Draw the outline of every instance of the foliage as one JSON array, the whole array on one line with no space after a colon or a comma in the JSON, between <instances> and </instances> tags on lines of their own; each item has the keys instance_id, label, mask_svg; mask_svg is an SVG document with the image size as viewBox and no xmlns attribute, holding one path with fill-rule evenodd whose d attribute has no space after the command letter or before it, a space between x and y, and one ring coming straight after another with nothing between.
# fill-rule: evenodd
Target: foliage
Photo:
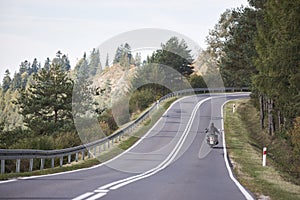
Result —
<instances>
[{"instance_id":1,"label":"foliage","mask_svg":"<svg viewBox=\"0 0 300 200\"><path fill-rule=\"evenodd\" d=\"M300 28L300 2L290 0L282 2L279 2L275 0L269 0L264 5L264 9L258 11L262 13L262 20L257 22L259 23L258 34L256 41L256 49L258 54L255 60L255 66L259 72L257 76L254 77L254 85L255 87L268 103L268 112L269 117L268 126L270 130L270 134L274 135L276 128L280 132L282 128L289 128L292 124L293 119L300 115L299 103L300 99L299 92L300 94L300 71L299 64L300 59L299 55L300 45L300 36L299 32ZM277 112L277 119L273 116Z\"/></svg>"},{"instance_id":2,"label":"foliage","mask_svg":"<svg viewBox=\"0 0 300 200\"><path fill-rule=\"evenodd\" d=\"M131 52L131 48L129 44L127 43L123 44L125 45L122 44L117 48L113 62L114 64L118 63L126 69L128 69L130 65L134 63L134 58L132 56Z\"/></svg>"},{"instance_id":3,"label":"foliage","mask_svg":"<svg viewBox=\"0 0 300 200\"><path fill-rule=\"evenodd\" d=\"M20 106L20 112L23 116L25 125L36 134L50 134L56 131L69 129L73 130L72 109L72 98L73 82L69 77L65 67L59 59L55 57L49 71L43 69L38 73L34 75L33 84L31 84L27 90L23 90L19 98L17 99L16 104Z\"/></svg>"},{"instance_id":4,"label":"foliage","mask_svg":"<svg viewBox=\"0 0 300 200\"><path fill-rule=\"evenodd\" d=\"M102 114L98 117L98 120L102 129L103 130L105 135L109 135L113 133L114 131L118 129L118 126L115 120L111 109L108 109Z\"/></svg>"},{"instance_id":5,"label":"foliage","mask_svg":"<svg viewBox=\"0 0 300 200\"><path fill-rule=\"evenodd\" d=\"M253 58L256 54L254 43L254 40L257 32L256 23L256 11L251 8L244 8L242 7L237 9L227 10L221 15L219 22L215 26L213 30L210 30L209 35L207 38L208 47L208 51L215 60L215 62L218 66L226 87L236 87L251 86L251 76L257 73L256 69L253 62Z\"/></svg>"},{"instance_id":6,"label":"foliage","mask_svg":"<svg viewBox=\"0 0 300 200\"><path fill-rule=\"evenodd\" d=\"M182 75L186 77L193 73L193 68L191 65L193 59L191 55L191 50L189 50L187 45L183 38L180 42L177 37L171 37L166 43L161 45L162 49L155 52L152 55L148 60L148 63L155 63L168 66L171 67L177 71ZM176 77L180 79L182 78L180 77Z\"/></svg>"},{"instance_id":7,"label":"foliage","mask_svg":"<svg viewBox=\"0 0 300 200\"><path fill-rule=\"evenodd\" d=\"M190 76L189 80L190 84L192 87L193 88L207 88L207 86L202 76L201 76L194 74Z\"/></svg>"},{"instance_id":8,"label":"foliage","mask_svg":"<svg viewBox=\"0 0 300 200\"><path fill-rule=\"evenodd\" d=\"M102 71L102 66L100 60L100 53L98 48L96 51L95 47L90 54L88 68L88 73L92 76L96 75L97 72L101 73Z\"/></svg>"},{"instance_id":9,"label":"foliage","mask_svg":"<svg viewBox=\"0 0 300 200\"><path fill-rule=\"evenodd\" d=\"M156 97L157 93L149 88L145 87L143 88L145 89L136 90L131 96L129 104L129 109L130 113L139 113L147 108L154 102L157 100Z\"/></svg>"}]
</instances>

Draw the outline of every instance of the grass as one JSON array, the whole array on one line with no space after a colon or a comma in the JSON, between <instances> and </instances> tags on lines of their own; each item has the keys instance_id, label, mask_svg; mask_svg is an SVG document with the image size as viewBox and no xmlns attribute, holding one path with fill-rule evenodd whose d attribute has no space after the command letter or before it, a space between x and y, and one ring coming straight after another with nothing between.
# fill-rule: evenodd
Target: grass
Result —
<instances>
[{"instance_id":1,"label":"grass","mask_svg":"<svg viewBox=\"0 0 300 200\"><path fill-rule=\"evenodd\" d=\"M19 177L24 177L51 174L68 171L91 167L107 161L113 158L132 146L134 144L155 124L165 111L177 98L173 98L163 103L163 107L154 112L149 119L145 120L138 128L129 135L125 136L122 140L116 143L110 148L100 154L97 158L93 158L87 159L83 161L73 162L70 164L64 165L61 167L50 168L42 170L37 170L32 172L12 173L0 174L0 180L6 180Z\"/></svg>"},{"instance_id":2,"label":"grass","mask_svg":"<svg viewBox=\"0 0 300 200\"><path fill-rule=\"evenodd\" d=\"M259 119L259 115L256 109L252 105L249 100L241 100L226 104L224 112L225 112L225 135L229 156L233 166L233 170L239 181L243 185L255 195L257 199L261 199L268 198L274 200L300 200L300 186L287 181L286 180L287 175L277 169L275 163L267 156L267 167L262 167L262 150L263 146L260 144L258 136L263 133L260 128ZM236 113L232 113L232 108L233 104L236 104L237 109Z\"/></svg>"}]
</instances>

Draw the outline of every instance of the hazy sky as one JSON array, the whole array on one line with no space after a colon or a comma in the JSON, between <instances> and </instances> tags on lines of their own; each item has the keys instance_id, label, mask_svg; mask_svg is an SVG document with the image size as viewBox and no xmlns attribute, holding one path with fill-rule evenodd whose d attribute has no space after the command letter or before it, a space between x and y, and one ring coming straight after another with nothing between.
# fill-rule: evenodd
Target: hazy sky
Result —
<instances>
[{"instance_id":1,"label":"hazy sky","mask_svg":"<svg viewBox=\"0 0 300 200\"><path fill-rule=\"evenodd\" d=\"M110 38L124 32L142 28L159 28L171 30L185 35L198 43L201 47L205 48L205 38L208 34L209 29L212 29L217 22L220 16L226 9L239 7L240 5L248 6L247 0L170 0L166 1L158 0L0 0L0 79L1 83L5 69L9 69L12 75L18 69L21 62L28 59L31 63L35 57L43 64L47 57L53 58L58 50L68 55L73 68L77 59L82 57L84 52L88 52Z\"/></svg>"}]
</instances>

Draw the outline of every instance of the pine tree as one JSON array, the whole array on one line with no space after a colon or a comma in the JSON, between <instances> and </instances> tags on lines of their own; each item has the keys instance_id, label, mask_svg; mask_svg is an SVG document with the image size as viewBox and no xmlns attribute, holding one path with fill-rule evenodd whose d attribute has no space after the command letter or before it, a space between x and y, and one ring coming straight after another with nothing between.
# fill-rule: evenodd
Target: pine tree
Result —
<instances>
[{"instance_id":1,"label":"pine tree","mask_svg":"<svg viewBox=\"0 0 300 200\"><path fill-rule=\"evenodd\" d=\"M135 60L134 58L135 62L134 64L136 64L134 65L138 67L141 66L142 61L141 60L141 53L139 53L137 52L135 56Z\"/></svg>"},{"instance_id":2,"label":"pine tree","mask_svg":"<svg viewBox=\"0 0 300 200\"><path fill-rule=\"evenodd\" d=\"M51 66L50 62L51 64L51 62L49 58L50 57L48 57L45 62L44 67L45 70L48 71L50 70Z\"/></svg>"},{"instance_id":3,"label":"pine tree","mask_svg":"<svg viewBox=\"0 0 300 200\"><path fill-rule=\"evenodd\" d=\"M300 9L300 2L290 0L282 2L279 2L275 0L269 0L264 5L264 10L260 11L263 15L263 21L259 25L256 47L258 54L256 61L256 66L259 72L259 73L254 79L255 86L267 101L267 108L269 117L268 126L271 135L274 135L275 126L278 129L291 126L294 118L300 114L300 109L296 106L299 101L299 83L300 77L299 62L300 37L299 33ZM275 120L277 114L277 123Z\"/></svg>"},{"instance_id":4,"label":"pine tree","mask_svg":"<svg viewBox=\"0 0 300 200\"><path fill-rule=\"evenodd\" d=\"M100 60L100 53L98 48L97 50L94 48L90 55L89 60L89 65L88 63L89 68L89 72L92 76L96 75L97 72L101 73L102 69L101 63Z\"/></svg>"},{"instance_id":5,"label":"pine tree","mask_svg":"<svg viewBox=\"0 0 300 200\"><path fill-rule=\"evenodd\" d=\"M11 82L12 81L10 77L10 73L8 69L5 71L5 73L2 83L2 88L4 93L10 88Z\"/></svg>"},{"instance_id":6,"label":"pine tree","mask_svg":"<svg viewBox=\"0 0 300 200\"><path fill-rule=\"evenodd\" d=\"M165 65L170 67L176 70L182 75L186 77L190 77L188 76L193 73L193 68L191 65L193 59L191 55L191 50L189 50L187 45L184 40L178 41L180 40L176 37L171 37L166 43L161 45L162 49L157 51L150 57L148 62L153 63L157 63ZM182 79L181 75L180 77L174 77L175 79L177 78Z\"/></svg>"},{"instance_id":7,"label":"pine tree","mask_svg":"<svg viewBox=\"0 0 300 200\"><path fill-rule=\"evenodd\" d=\"M109 54L107 53L105 65L105 67L109 67Z\"/></svg>"},{"instance_id":8,"label":"pine tree","mask_svg":"<svg viewBox=\"0 0 300 200\"><path fill-rule=\"evenodd\" d=\"M25 125L32 130L35 134L50 134L57 131L64 129L73 129L72 110L72 100L73 82L68 76L67 72L65 72L64 65L61 63L56 62L54 63L52 62L50 70L43 69L38 73L34 75L34 83L27 90L23 90L20 97L18 98L17 103L20 107L20 112L23 116Z\"/></svg>"},{"instance_id":9,"label":"pine tree","mask_svg":"<svg viewBox=\"0 0 300 200\"><path fill-rule=\"evenodd\" d=\"M40 68L40 64L38 62L36 58L35 58L29 70L29 75L37 73Z\"/></svg>"}]
</instances>

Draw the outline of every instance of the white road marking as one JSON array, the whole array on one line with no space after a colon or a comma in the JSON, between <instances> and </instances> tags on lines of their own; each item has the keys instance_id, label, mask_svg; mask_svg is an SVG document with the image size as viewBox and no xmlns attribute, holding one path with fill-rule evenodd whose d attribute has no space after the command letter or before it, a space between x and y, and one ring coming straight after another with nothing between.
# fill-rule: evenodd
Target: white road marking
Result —
<instances>
[{"instance_id":1,"label":"white road marking","mask_svg":"<svg viewBox=\"0 0 300 200\"><path fill-rule=\"evenodd\" d=\"M95 200L100 198L106 195L108 193L99 193L95 194L96 195L89 197L91 198L85 199L88 200Z\"/></svg>"},{"instance_id":2,"label":"white road marking","mask_svg":"<svg viewBox=\"0 0 300 200\"><path fill-rule=\"evenodd\" d=\"M148 135L149 135L151 131L159 122L162 118L160 118L154 125L144 136L133 145L129 148L117 156L105 162L91 167L74 170L70 171L62 172L51 174L40 175L34 176L25 177L21 177L17 179L14 179L6 181L1 181L0 184L14 181L18 181L19 179L23 180L30 179L46 177L60 175L66 174L83 171L92 169L100 167L116 159L126 153L133 149L136 146ZM188 96L178 99L170 105L168 109L165 112L165 113L169 111L174 104L182 100L183 99L188 98L191 96Z\"/></svg>"},{"instance_id":3,"label":"white road marking","mask_svg":"<svg viewBox=\"0 0 300 200\"><path fill-rule=\"evenodd\" d=\"M254 200L254 199L249 193L239 182L233 175L231 168L229 164L228 158L227 156L227 152L225 139L224 122L224 108L225 104L229 102L234 100L228 100L222 105L221 109L221 113L222 119L221 118L222 130L223 130L222 134L223 140L223 144L224 158L227 170L231 179L239 189L245 197L248 200Z\"/></svg>"},{"instance_id":4,"label":"white road marking","mask_svg":"<svg viewBox=\"0 0 300 200\"><path fill-rule=\"evenodd\" d=\"M17 179L12 179L10 180L0 181L0 185L1 184L12 182L17 181Z\"/></svg>"},{"instance_id":5,"label":"white road marking","mask_svg":"<svg viewBox=\"0 0 300 200\"><path fill-rule=\"evenodd\" d=\"M82 200L94 194L93 192L88 192L86 193L85 193L71 200Z\"/></svg>"},{"instance_id":6,"label":"white road marking","mask_svg":"<svg viewBox=\"0 0 300 200\"><path fill-rule=\"evenodd\" d=\"M214 98L220 98L218 97L210 97L205 99L204 99L196 104L196 105L192 112L191 116L183 133L175 147L165 160L160 164L156 167L148 171L141 174L124 179L102 186L101 189L109 189L107 188L114 190L134 182L148 177L153 175L167 167L174 159L177 155L185 141L192 126L192 124L196 115L197 111L201 105L205 102Z\"/></svg>"},{"instance_id":7,"label":"white road marking","mask_svg":"<svg viewBox=\"0 0 300 200\"><path fill-rule=\"evenodd\" d=\"M98 189L93 191L96 193L106 193L110 191L108 190L106 190Z\"/></svg>"}]
</instances>

